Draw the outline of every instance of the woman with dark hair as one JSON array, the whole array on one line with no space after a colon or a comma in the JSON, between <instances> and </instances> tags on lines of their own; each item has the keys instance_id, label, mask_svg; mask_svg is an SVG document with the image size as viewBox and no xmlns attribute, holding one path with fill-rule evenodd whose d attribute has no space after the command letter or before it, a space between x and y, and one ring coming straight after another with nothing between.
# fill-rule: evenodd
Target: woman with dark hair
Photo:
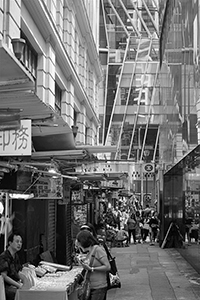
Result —
<instances>
[{"instance_id":1,"label":"woman with dark hair","mask_svg":"<svg viewBox=\"0 0 200 300\"><path fill-rule=\"evenodd\" d=\"M79 261L83 268L88 271L90 276L91 292L90 300L106 300L107 288L107 273L110 269L110 264L108 260L107 255L105 251L98 243L98 242L91 233L87 230L81 230L78 234L76 238L77 242L77 245L81 251L81 252L86 254L85 259Z\"/></svg>"},{"instance_id":2,"label":"woman with dark hair","mask_svg":"<svg viewBox=\"0 0 200 300\"><path fill-rule=\"evenodd\" d=\"M87 223L82 225L80 229L82 231L83 230L87 230L91 232L96 239L97 239L97 234L95 228L92 223L88 223L90 222Z\"/></svg>"},{"instance_id":3,"label":"woman with dark hair","mask_svg":"<svg viewBox=\"0 0 200 300\"><path fill-rule=\"evenodd\" d=\"M137 223L136 218L134 213L132 213L128 219L127 224L128 228L129 242L129 246L131 242L131 236L133 236L134 244L136 244L136 231Z\"/></svg>"}]
</instances>

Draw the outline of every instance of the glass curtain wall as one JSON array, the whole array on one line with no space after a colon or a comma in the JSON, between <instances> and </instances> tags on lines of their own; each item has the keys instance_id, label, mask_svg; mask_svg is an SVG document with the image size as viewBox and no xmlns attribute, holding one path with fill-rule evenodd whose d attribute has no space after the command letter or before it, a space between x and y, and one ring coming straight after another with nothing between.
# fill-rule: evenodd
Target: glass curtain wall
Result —
<instances>
[{"instance_id":1,"label":"glass curtain wall","mask_svg":"<svg viewBox=\"0 0 200 300\"><path fill-rule=\"evenodd\" d=\"M200 258L199 245L196 244L199 239L200 207L200 145L198 145L199 118L198 114L199 92L199 16L198 14L199 6L198 1L166 1L162 12L163 20L160 41L160 50L161 68L159 76L161 85L160 88L160 100L164 106L171 107L171 112L165 115L160 136L161 158L168 166L163 168L164 175L161 191L161 203L160 207L161 223L161 242L163 241L169 228L171 222L175 222L178 226L185 242L190 244L191 241L192 246L183 250L179 250L200 273L200 270L196 262ZM190 222L190 235L185 235Z\"/></svg>"},{"instance_id":2,"label":"glass curtain wall","mask_svg":"<svg viewBox=\"0 0 200 300\"><path fill-rule=\"evenodd\" d=\"M115 160L130 160L135 162L142 161L149 162L158 159L158 129L160 121L159 90L157 83L159 64L159 8L157 0L142 1L122 0L102 0L101 5L100 28L100 53L101 61L105 71L104 85L102 88L104 95L104 101L100 107L100 117L101 121L100 138L100 142L105 145L117 145L117 150L111 158Z\"/></svg>"}]
</instances>

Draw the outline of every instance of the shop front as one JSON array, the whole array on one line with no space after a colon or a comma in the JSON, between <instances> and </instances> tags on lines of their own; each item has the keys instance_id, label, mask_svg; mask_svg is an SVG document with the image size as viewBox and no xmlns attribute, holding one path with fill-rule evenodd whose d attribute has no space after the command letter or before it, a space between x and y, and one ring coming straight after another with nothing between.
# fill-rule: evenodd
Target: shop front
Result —
<instances>
[{"instance_id":1,"label":"shop front","mask_svg":"<svg viewBox=\"0 0 200 300\"><path fill-rule=\"evenodd\" d=\"M179 238L183 240L183 247L179 244L177 248L186 259L200 272L197 262L200 258L200 248L199 244L200 234L200 181L200 145L198 145L175 165L164 174L163 179L163 192L161 195L160 209L161 221L161 245L166 237L170 235L169 228L172 223L176 225L179 233ZM165 246L174 247L177 245L170 244L169 237Z\"/></svg>"}]
</instances>

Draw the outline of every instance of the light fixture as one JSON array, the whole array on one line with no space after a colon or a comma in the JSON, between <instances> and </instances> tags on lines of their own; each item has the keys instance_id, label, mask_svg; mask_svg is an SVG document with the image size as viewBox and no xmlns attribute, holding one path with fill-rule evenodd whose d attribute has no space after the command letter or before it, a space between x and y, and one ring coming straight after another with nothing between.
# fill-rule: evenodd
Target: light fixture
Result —
<instances>
[{"instance_id":1,"label":"light fixture","mask_svg":"<svg viewBox=\"0 0 200 300\"><path fill-rule=\"evenodd\" d=\"M52 174L52 178L58 178L60 175L55 169L51 167L48 171L48 173ZM58 176L58 174L59 174L59 175Z\"/></svg>"},{"instance_id":2,"label":"light fixture","mask_svg":"<svg viewBox=\"0 0 200 300\"><path fill-rule=\"evenodd\" d=\"M2 202L0 200L0 215L2 215L4 210L4 206Z\"/></svg>"},{"instance_id":3,"label":"light fixture","mask_svg":"<svg viewBox=\"0 0 200 300\"><path fill-rule=\"evenodd\" d=\"M9 193L9 197L12 199L22 199L26 200L34 198L34 194L33 193L29 194L25 194L15 193Z\"/></svg>"},{"instance_id":4,"label":"light fixture","mask_svg":"<svg viewBox=\"0 0 200 300\"><path fill-rule=\"evenodd\" d=\"M51 165L48 169L48 173L52 174L52 178L58 178L60 176L59 169L56 163L52 158L51 161Z\"/></svg>"},{"instance_id":5,"label":"light fixture","mask_svg":"<svg viewBox=\"0 0 200 300\"><path fill-rule=\"evenodd\" d=\"M20 38L14 38L14 40L13 38L11 42L12 44L14 53L16 57L20 60L22 56L25 44L26 44L26 41L24 39Z\"/></svg>"},{"instance_id":6,"label":"light fixture","mask_svg":"<svg viewBox=\"0 0 200 300\"><path fill-rule=\"evenodd\" d=\"M74 138L76 138L78 131L78 126L74 125L72 125L71 128L72 128L72 132L74 136Z\"/></svg>"}]
</instances>

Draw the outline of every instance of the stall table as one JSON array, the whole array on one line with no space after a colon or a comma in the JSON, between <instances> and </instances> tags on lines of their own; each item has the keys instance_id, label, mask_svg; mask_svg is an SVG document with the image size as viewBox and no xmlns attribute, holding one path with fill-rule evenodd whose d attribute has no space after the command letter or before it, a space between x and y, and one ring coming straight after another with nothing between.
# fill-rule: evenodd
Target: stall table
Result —
<instances>
[{"instance_id":1,"label":"stall table","mask_svg":"<svg viewBox=\"0 0 200 300\"><path fill-rule=\"evenodd\" d=\"M80 278L80 274L83 268L76 267L71 270L66 272L60 272L49 274L47 274L43 277L37 279L35 285L29 289L18 289L16 295L15 300L77 300L76 290L75 288L77 284L78 279Z\"/></svg>"}]
</instances>

